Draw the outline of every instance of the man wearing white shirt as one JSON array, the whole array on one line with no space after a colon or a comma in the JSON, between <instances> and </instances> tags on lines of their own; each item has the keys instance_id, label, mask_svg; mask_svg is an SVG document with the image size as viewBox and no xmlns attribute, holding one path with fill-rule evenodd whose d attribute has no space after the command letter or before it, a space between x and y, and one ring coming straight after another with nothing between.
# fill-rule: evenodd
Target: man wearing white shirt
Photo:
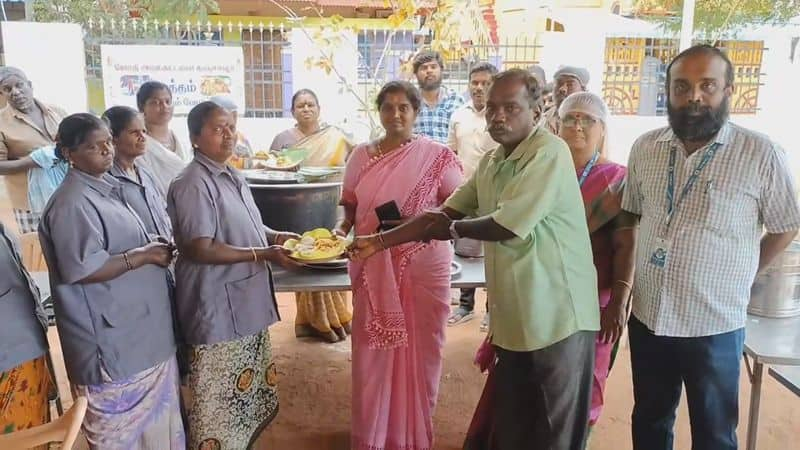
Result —
<instances>
[{"instance_id":1,"label":"man wearing white shirt","mask_svg":"<svg viewBox=\"0 0 800 450\"><path fill-rule=\"evenodd\" d=\"M499 144L493 140L486 129L486 105L489 87L497 70L491 63L480 63L472 67L469 76L469 93L472 100L455 111L450 121L447 144L459 157L464 168L464 179L470 178L477 167L478 163L486 152L497 148ZM471 320L474 316L475 288L462 289L458 307L448 319L448 325L454 325ZM488 326L488 313L481 326L483 332ZM471 242L467 245L475 247L480 246L479 242Z\"/></svg>"}]
</instances>

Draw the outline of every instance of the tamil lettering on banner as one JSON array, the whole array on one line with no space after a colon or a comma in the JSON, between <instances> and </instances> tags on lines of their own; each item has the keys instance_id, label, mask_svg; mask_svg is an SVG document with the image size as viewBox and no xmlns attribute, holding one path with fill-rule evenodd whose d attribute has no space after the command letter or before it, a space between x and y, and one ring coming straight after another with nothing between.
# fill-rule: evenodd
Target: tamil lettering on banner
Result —
<instances>
[{"instance_id":1,"label":"tamil lettering on banner","mask_svg":"<svg viewBox=\"0 0 800 450\"><path fill-rule=\"evenodd\" d=\"M216 95L229 96L238 106L239 115L244 115L245 103L243 56L241 47L217 47L149 45L101 45L104 97L106 106L125 105L136 108L136 94L140 86L147 81L160 81L169 86L173 96L174 113L178 115L187 115L193 106Z\"/></svg>"}]
</instances>

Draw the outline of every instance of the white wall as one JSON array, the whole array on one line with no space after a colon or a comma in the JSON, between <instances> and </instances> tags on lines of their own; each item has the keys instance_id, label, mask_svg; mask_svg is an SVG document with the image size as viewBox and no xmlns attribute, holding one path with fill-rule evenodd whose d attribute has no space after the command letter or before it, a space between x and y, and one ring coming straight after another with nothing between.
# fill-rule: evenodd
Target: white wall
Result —
<instances>
[{"instance_id":1,"label":"white wall","mask_svg":"<svg viewBox=\"0 0 800 450\"><path fill-rule=\"evenodd\" d=\"M85 61L83 32L79 25L58 23L11 22L4 21L2 25L5 64L14 66L24 71L33 84L34 92L37 99L63 108L70 113L87 111L87 89L85 77Z\"/></svg>"},{"instance_id":2,"label":"white wall","mask_svg":"<svg viewBox=\"0 0 800 450\"><path fill-rule=\"evenodd\" d=\"M777 114L741 115L732 116L731 122L764 134L786 150L795 173L800 175L800 148L797 143L796 132L792 129L797 127L790 122L794 119L779 110ZM610 159L626 165L631 146L636 139L647 131L669 125L666 117L626 116L611 116L609 123L609 153ZM786 116L785 120L780 119L781 115Z\"/></svg>"},{"instance_id":3,"label":"white wall","mask_svg":"<svg viewBox=\"0 0 800 450\"><path fill-rule=\"evenodd\" d=\"M292 65L292 84L295 91L301 88L308 88L314 91L319 99L325 120L333 124L340 124L348 117L353 115L358 108L357 100L350 94L346 90L334 72L329 74L319 67L306 68L306 61L310 58L318 61L321 55L318 47L302 32L294 29L291 33ZM334 52L334 67L344 78L350 80L352 85L356 87L358 78L357 73L358 62L357 39L354 33L348 29L337 33L341 42ZM322 33L329 33L327 29Z\"/></svg>"},{"instance_id":4,"label":"white wall","mask_svg":"<svg viewBox=\"0 0 800 450\"><path fill-rule=\"evenodd\" d=\"M560 66L574 66L586 68L590 72L589 89L599 93L602 89L602 84L604 65L605 39L605 30L593 28L566 33L554 32L539 33L538 43L542 46L539 52L540 56L540 64L545 71L548 82L553 81L553 75Z\"/></svg>"}]
</instances>

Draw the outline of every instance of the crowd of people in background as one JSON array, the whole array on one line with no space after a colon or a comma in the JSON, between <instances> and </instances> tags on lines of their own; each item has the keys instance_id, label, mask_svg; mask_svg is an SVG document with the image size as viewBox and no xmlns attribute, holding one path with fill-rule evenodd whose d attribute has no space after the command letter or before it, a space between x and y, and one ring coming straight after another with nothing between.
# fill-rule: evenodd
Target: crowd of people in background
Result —
<instances>
[{"instance_id":1,"label":"crowd of people in background","mask_svg":"<svg viewBox=\"0 0 800 450\"><path fill-rule=\"evenodd\" d=\"M451 311L450 266L453 253L485 257L487 302L481 329L488 333L475 358L488 377L463 444L466 450L584 449L605 403L605 385L627 325L629 335L633 386L632 437L634 450L672 449L676 407L685 386L692 423L693 449L736 450L739 373L747 305L753 278L794 239L800 227L800 208L784 151L767 137L728 122L734 70L724 51L700 44L677 55L667 68L668 126L645 134L634 143L627 166L608 160L609 109L601 97L589 91L589 71L564 65L553 74L551 105L545 100L546 74L539 66L501 71L489 63L476 63L469 72L467 99L443 86L444 61L437 52L421 51L412 62L418 86L400 80L384 84L375 101L384 135L354 147L340 130L321 121L321 104L313 91L303 88L291 98L295 126L276 135L271 150L305 147L317 165L346 165L341 198L344 216L333 232L355 238L348 250L353 306L342 291L297 295L296 336L318 336L332 343L352 337L351 449L357 450L431 450L446 328L475 318L475 289L463 289ZM237 128L236 104L220 96L194 106L187 118L191 149L184 149L170 127L173 111L170 89L156 80L142 84L137 95L137 109L113 105L99 117L86 113L70 114L34 99L32 84L20 69L0 67L0 96L8 105L0 114L0 165L20 232L38 233L48 270L66 369L75 394L86 397L90 406L82 427L92 449L247 449L278 413L277 376L268 327L280 320L270 266L298 267L281 244L299 235L264 226L244 176L230 161L252 156L254 149ZM46 422L50 384L45 360L47 324L36 286L22 264L16 239L0 223L0 266L9 276L0 281L0 429L8 433ZM394 202L399 220L381 220L375 209ZM23 381L31 392L24 402L10 395Z\"/></svg>"}]
</instances>

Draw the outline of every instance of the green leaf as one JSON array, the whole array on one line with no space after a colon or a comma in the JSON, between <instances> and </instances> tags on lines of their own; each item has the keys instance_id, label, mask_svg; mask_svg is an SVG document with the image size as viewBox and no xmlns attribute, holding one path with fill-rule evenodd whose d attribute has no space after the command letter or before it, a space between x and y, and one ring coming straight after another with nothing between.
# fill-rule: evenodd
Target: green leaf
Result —
<instances>
[{"instance_id":1,"label":"green leaf","mask_svg":"<svg viewBox=\"0 0 800 450\"><path fill-rule=\"evenodd\" d=\"M793 0L696 0L694 27L697 34L707 38L718 38L724 35L735 34L747 26L756 25L777 25L784 24L800 14L800 2ZM666 30L676 34L680 32L683 4L682 0L639 0L636 4L636 12L639 17L659 24Z\"/></svg>"}]
</instances>

